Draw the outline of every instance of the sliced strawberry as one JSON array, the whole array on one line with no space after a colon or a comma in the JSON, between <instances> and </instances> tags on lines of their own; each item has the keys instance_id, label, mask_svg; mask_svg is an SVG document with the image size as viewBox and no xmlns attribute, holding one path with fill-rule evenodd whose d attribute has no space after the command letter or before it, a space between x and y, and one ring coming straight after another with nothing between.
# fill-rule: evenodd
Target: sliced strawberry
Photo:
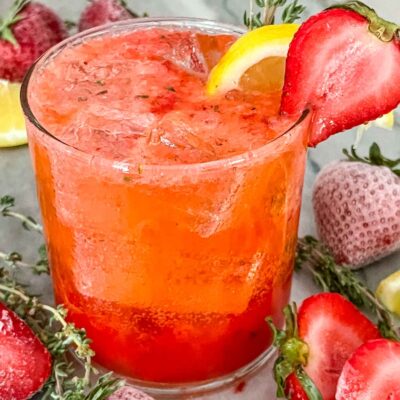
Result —
<instances>
[{"instance_id":1,"label":"sliced strawberry","mask_svg":"<svg viewBox=\"0 0 400 400\"><path fill-rule=\"evenodd\" d=\"M285 394L288 399L293 400L309 400L308 396L304 390L302 385L295 374L296 373L291 373L287 378L285 382Z\"/></svg>"},{"instance_id":2,"label":"sliced strawberry","mask_svg":"<svg viewBox=\"0 0 400 400\"><path fill-rule=\"evenodd\" d=\"M298 319L299 336L309 347L308 361L304 369L320 391L324 400L334 400L337 382L344 364L353 351L366 341L379 338L380 334L376 326L370 321L349 301L339 294L333 293L320 293L306 299L299 308Z\"/></svg>"},{"instance_id":3,"label":"sliced strawberry","mask_svg":"<svg viewBox=\"0 0 400 400\"><path fill-rule=\"evenodd\" d=\"M24 400L29 398L35 393L39 391L48 379L51 373L51 357L48 351L24 321L23 321L13 312L7 308L4 304L0 303L0 400Z\"/></svg>"},{"instance_id":4,"label":"sliced strawberry","mask_svg":"<svg viewBox=\"0 0 400 400\"><path fill-rule=\"evenodd\" d=\"M365 343L354 352L345 364L338 383L336 398L338 400L400 400L400 343L391 341L386 339L379 339Z\"/></svg>"},{"instance_id":5,"label":"sliced strawberry","mask_svg":"<svg viewBox=\"0 0 400 400\"><path fill-rule=\"evenodd\" d=\"M286 63L286 72L280 112L290 114L300 114L305 108L310 107L314 110L314 122L309 142L309 146L314 146L334 134L374 119L394 109L400 102L400 50L399 27L378 17L373 10L359 2L351 2L341 8L329 9L308 19L297 32L290 46Z\"/></svg>"}]
</instances>

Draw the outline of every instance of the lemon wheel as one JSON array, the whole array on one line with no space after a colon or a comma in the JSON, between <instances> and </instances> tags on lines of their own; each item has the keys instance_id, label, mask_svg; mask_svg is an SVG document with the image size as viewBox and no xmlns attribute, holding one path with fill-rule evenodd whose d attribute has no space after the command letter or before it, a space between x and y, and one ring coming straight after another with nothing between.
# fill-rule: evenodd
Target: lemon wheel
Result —
<instances>
[{"instance_id":1,"label":"lemon wheel","mask_svg":"<svg viewBox=\"0 0 400 400\"><path fill-rule=\"evenodd\" d=\"M236 41L213 69L210 74L207 85L207 90L208 94L224 93L230 90L236 89L249 90L258 90L266 92L281 90L283 85L284 77L286 56L288 51L289 45L295 33L298 29L299 25L295 24L282 24L265 26L249 32Z\"/></svg>"},{"instance_id":2,"label":"lemon wheel","mask_svg":"<svg viewBox=\"0 0 400 400\"><path fill-rule=\"evenodd\" d=\"M19 97L21 84L17 83L11 83L4 80L0 80L0 147L9 147L21 145L27 143L27 138L24 119Z\"/></svg>"}]
</instances>

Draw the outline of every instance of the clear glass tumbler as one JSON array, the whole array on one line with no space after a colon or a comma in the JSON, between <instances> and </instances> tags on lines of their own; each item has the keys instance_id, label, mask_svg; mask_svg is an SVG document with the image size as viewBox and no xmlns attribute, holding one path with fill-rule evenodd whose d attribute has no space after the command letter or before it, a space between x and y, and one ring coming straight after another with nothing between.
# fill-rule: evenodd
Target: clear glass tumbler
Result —
<instances>
[{"instance_id":1,"label":"clear glass tumbler","mask_svg":"<svg viewBox=\"0 0 400 400\"><path fill-rule=\"evenodd\" d=\"M144 165L116 162L75 148L61 141L46 130L32 112L32 84L39 69L51 65L52 60L68 46L102 35L152 26L184 27L215 33L238 35L242 32L239 28L213 22L188 19L146 19L125 22L95 29L68 39L42 57L26 78L21 92L49 256L56 301L69 309L69 319L85 329L92 340L97 363L132 379L135 383L161 393L194 392L216 387L249 373L267 359L272 338L264 317L271 315L277 325L282 326L282 308L288 303L294 262L310 116L304 114L294 126L260 148L229 158L203 163L179 165Z\"/></svg>"}]
</instances>

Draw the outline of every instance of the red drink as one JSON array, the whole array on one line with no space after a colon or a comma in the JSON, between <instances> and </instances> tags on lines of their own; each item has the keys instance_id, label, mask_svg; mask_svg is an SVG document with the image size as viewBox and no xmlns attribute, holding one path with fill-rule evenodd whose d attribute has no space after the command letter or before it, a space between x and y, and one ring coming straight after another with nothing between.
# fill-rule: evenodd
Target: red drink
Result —
<instances>
[{"instance_id":1,"label":"red drink","mask_svg":"<svg viewBox=\"0 0 400 400\"><path fill-rule=\"evenodd\" d=\"M92 339L99 363L117 372L145 381L175 383L199 381L223 376L243 367L267 350L271 343L271 334L264 320L270 314L278 325L282 324L281 310L288 302L297 232L307 139L307 120L294 126L294 119L277 117L280 94L230 92L207 98L204 87L208 72L237 35L235 31L213 24L178 21L130 22L82 35L59 47L40 61L29 78L27 100L28 128L57 301L68 306L70 319L86 329Z\"/></svg>"}]
</instances>

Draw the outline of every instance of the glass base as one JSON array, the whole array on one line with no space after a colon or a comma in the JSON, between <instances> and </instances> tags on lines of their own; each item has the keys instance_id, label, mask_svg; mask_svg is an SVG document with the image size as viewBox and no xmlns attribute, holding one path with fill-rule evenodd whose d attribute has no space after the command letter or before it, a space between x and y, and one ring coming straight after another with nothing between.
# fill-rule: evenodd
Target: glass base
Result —
<instances>
[{"instance_id":1,"label":"glass base","mask_svg":"<svg viewBox=\"0 0 400 400\"><path fill-rule=\"evenodd\" d=\"M128 385L132 386L144 392L158 400L175 400L178 398L197 398L201 396L208 395L230 388L237 392L241 392L241 387L245 385L248 379L254 375L266 365L273 357L276 351L272 346L250 363L230 374L225 375L221 377L199 382L175 384L168 384L143 381L122 376Z\"/></svg>"}]
</instances>

